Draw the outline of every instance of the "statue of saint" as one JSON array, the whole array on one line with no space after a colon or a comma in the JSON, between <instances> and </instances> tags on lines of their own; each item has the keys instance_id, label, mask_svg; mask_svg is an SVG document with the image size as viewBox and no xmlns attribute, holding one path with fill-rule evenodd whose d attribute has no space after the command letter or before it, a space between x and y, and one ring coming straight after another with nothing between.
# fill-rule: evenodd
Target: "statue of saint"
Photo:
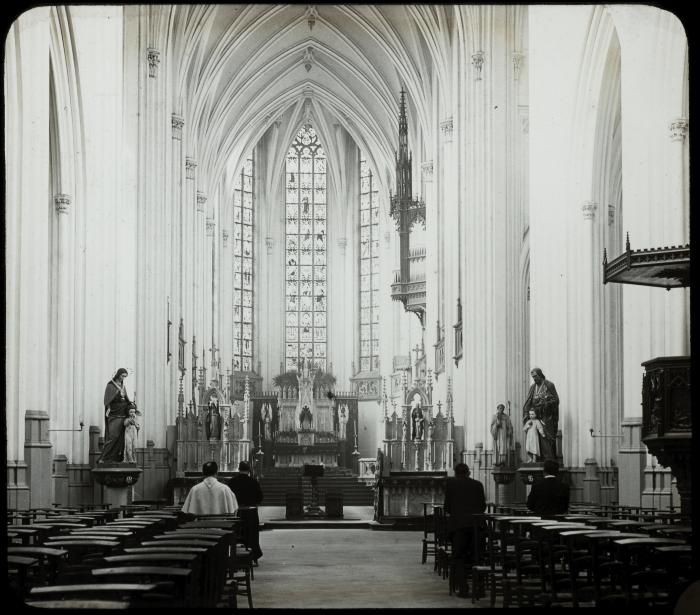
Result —
<instances>
[{"instance_id":1,"label":"statue of saint","mask_svg":"<svg viewBox=\"0 0 700 615\"><path fill-rule=\"evenodd\" d=\"M215 399L211 399L209 403L207 417L205 424L205 432L207 440L212 439L217 440L221 438L221 416L220 416L218 404Z\"/></svg>"},{"instance_id":2,"label":"statue of saint","mask_svg":"<svg viewBox=\"0 0 700 615\"><path fill-rule=\"evenodd\" d=\"M107 383L104 395L105 419L105 439L101 456L96 463L113 462L122 462L124 454L124 421L128 416L129 408L136 408L136 404L129 399L124 383L128 373L125 368L120 368L111 380Z\"/></svg>"},{"instance_id":3,"label":"statue of saint","mask_svg":"<svg viewBox=\"0 0 700 615\"><path fill-rule=\"evenodd\" d=\"M265 403L264 410L265 408L264 421L264 435L266 440L271 440L271 418L270 405Z\"/></svg>"},{"instance_id":4,"label":"statue of saint","mask_svg":"<svg viewBox=\"0 0 700 615\"><path fill-rule=\"evenodd\" d=\"M135 407L129 408L129 415L124 421L124 462L135 463L136 461L136 445L138 433L140 426L136 420L136 416L142 414Z\"/></svg>"},{"instance_id":5,"label":"statue of saint","mask_svg":"<svg viewBox=\"0 0 700 615\"><path fill-rule=\"evenodd\" d=\"M412 418L412 440L423 440L424 424L425 420L422 412L420 397L418 393L416 393L413 398L412 403L411 420Z\"/></svg>"},{"instance_id":6,"label":"statue of saint","mask_svg":"<svg viewBox=\"0 0 700 615\"><path fill-rule=\"evenodd\" d=\"M557 459L556 443L559 415L559 398L554 384L546 379L541 369L535 366L530 372L534 382L531 386L523 408L523 424L530 420L529 411L534 410L537 417L542 423L544 433L541 454L545 459Z\"/></svg>"},{"instance_id":7,"label":"statue of saint","mask_svg":"<svg viewBox=\"0 0 700 615\"><path fill-rule=\"evenodd\" d=\"M346 403L340 406L339 413L338 421L339 427L339 440L346 440L346 427L348 420L348 412Z\"/></svg>"},{"instance_id":8,"label":"statue of saint","mask_svg":"<svg viewBox=\"0 0 700 615\"><path fill-rule=\"evenodd\" d=\"M493 466L499 466L509 465L510 459L510 451L513 445L513 426L509 416L505 412L505 405L500 402L497 406L497 410L491 421L490 431L494 442L493 449L494 451Z\"/></svg>"},{"instance_id":9,"label":"statue of saint","mask_svg":"<svg viewBox=\"0 0 700 615\"><path fill-rule=\"evenodd\" d=\"M537 416L534 409L530 409L528 419L523 426L526 433L525 446L525 450L528 458L528 462L540 461L544 454L543 447L545 434L542 421Z\"/></svg>"}]
</instances>

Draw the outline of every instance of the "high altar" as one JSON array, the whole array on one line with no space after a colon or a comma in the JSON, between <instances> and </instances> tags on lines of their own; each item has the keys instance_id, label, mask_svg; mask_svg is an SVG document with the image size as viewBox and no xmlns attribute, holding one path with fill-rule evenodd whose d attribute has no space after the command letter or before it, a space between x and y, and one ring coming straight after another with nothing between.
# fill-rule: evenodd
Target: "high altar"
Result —
<instances>
[{"instance_id":1,"label":"high altar","mask_svg":"<svg viewBox=\"0 0 700 615\"><path fill-rule=\"evenodd\" d=\"M279 467L301 467L306 464L322 464L328 467L335 467L339 465L339 459L349 434L350 411L347 405L341 402L336 403L336 399L328 384L314 384L317 371L314 367L302 359L299 372L296 377L298 386L283 385L278 387L277 400L277 429L272 435L275 459L275 465Z\"/></svg>"}]
</instances>

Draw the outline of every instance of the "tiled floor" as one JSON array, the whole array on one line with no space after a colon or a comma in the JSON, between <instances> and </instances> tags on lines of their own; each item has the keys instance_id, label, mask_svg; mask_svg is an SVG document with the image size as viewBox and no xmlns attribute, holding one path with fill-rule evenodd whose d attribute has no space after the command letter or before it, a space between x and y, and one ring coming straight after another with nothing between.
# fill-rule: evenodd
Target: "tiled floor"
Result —
<instances>
[{"instance_id":1,"label":"tiled floor","mask_svg":"<svg viewBox=\"0 0 700 615\"><path fill-rule=\"evenodd\" d=\"M422 565L420 561L422 532L412 531L383 531L339 528L335 529L274 529L261 532L260 541L264 554L256 571L253 586L254 607L260 608L469 608L473 606L470 600L448 595L447 581L438 576L433 570L432 562ZM245 600L241 597L238 608L247 608ZM278 511L267 511L277 516Z\"/></svg>"}]
</instances>

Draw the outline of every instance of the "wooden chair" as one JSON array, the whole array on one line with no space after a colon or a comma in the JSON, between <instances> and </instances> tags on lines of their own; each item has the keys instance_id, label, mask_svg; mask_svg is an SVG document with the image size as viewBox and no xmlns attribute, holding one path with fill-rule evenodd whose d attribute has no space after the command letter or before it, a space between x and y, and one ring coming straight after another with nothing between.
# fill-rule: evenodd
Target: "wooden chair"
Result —
<instances>
[{"instance_id":1,"label":"wooden chair","mask_svg":"<svg viewBox=\"0 0 700 615\"><path fill-rule=\"evenodd\" d=\"M161 549L153 548L134 547L125 549L123 554L106 556L100 568L125 567L138 567L142 566L155 567L176 567L191 570L190 582L193 590L191 600L198 606L206 606L206 602L209 597L205 591L206 571L203 566L206 549L200 548L165 548Z\"/></svg>"},{"instance_id":2,"label":"wooden chair","mask_svg":"<svg viewBox=\"0 0 700 615\"><path fill-rule=\"evenodd\" d=\"M67 564L68 558L68 551L62 549L58 549L36 546L11 546L7 549L8 555L12 555L36 558L39 562L38 567L38 577L37 581L41 584L51 584L55 582L58 573L61 568Z\"/></svg>"},{"instance_id":3,"label":"wooden chair","mask_svg":"<svg viewBox=\"0 0 700 615\"><path fill-rule=\"evenodd\" d=\"M197 607L195 586L192 581L193 573L191 568L157 565L159 566L126 565L112 567L98 568L92 569L92 575L97 582L124 583L159 583L163 581L171 581L175 591L165 601L159 601L158 607Z\"/></svg>"},{"instance_id":4,"label":"wooden chair","mask_svg":"<svg viewBox=\"0 0 700 615\"><path fill-rule=\"evenodd\" d=\"M224 542L218 539L206 539L200 538L194 539L182 538L175 536L154 536L152 540L140 542L143 547L173 546L179 548L186 547L201 547L207 549L203 556L203 576L201 581L206 603L211 606L215 606L218 590L223 588L227 568L226 553L224 549Z\"/></svg>"},{"instance_id":5,"label":"wooden chair","mask_svg":"<svg viewBox=\"0 0 700 615\"><path fill-rule=\"evenodd\" d=\"M79 599L53 600L49 599L43 600L27 600L26 604L33 608L37 608L73 610L87 609L92 610L99 610L108 609L113 610L130 608L131 604L128 600L111 600L89 599Z\"/></svg>"},{"instance_id":6,"label":"wooden chair","mask_svg":"<svg viewBox=\"0 0 700 615\"><path fill-rule=\"evenodd\" d=\"M102 600L121 602L127 601L132 606L145 606L149 604L146 598L150 593L154 598L150 605L155 607L157 603L171 588L171 583L85 583L83 584L59 585L39 587L35 587L30 590L28 597L28 601L43 600L54 600L58 601L67 600Z\"/></svg>"},{"instance_id":7,"label":"wooden chair","mask_svg":"<svg viewBox=\"0 0 700 615\"><path fill-rule=\"evenodd\" d=\"M617 539L613 541L618 551L618 560L622 562L625 599L626 606L636 605L651 606L660 606L668 603L668 580L653 563L654 548L661 546L684 545L685 541L677 539L655 537L657 538L646 537L648 538L629 538Z\"/></svg>"},{"instance_id":8,"label":"wooden chair","mask_svg":"<svg viewBox=\"0 0 700 615\"><path fill-rule=\"evenodd\" d=\"M11 589L13 589L18 597L23 598L27 595L30 585L29 580L32 575L33 570L38 570L39 566L39 558L16 554L7 554L8 579Z\"/></svg>"},{"instance_id":9,"label":"wooden chair","mask_svg":"<svg viewBox=\"0 0 700 615\"><path fill-rule=\"evenodd\" d=\"M44 546L56 549L63 549L68 551L68 565L79 564L86 556L91 555L103 556L115 549L119 547L119 541L111 539L98 539L74 537L56 537L56 539L45 542Z\"/></svg>"},{"instance_id":10,"label":"wooden chair","mask_svg":"<svg viewBox=\"0 0 700 615\"><path fill-rule=\"evenodd\" d=\"M428 507L433 507L434 503L430 502L423 502L423 534L421 554L421 563L425 564L429 555L435 556L436 541L434 531L433 512L428 513Z\"/></svg>"}]
</instances>

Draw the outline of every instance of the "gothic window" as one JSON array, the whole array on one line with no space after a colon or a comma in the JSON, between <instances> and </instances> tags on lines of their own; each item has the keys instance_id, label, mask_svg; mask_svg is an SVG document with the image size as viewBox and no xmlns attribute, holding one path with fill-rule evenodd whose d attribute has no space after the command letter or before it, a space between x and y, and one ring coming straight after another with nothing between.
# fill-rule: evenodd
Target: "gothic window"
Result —
<instances>
[{"instance_id":1,"label":"gothic window","mask_svg":"<svg viewBox=\"0 0 700 615\"><path fill-rule=\"evenodd\" d=\"M234 184L233 219L233 268L234 272L233 291L233 370L238 371L253 371L253 268L254 251L253 247L254 209L253 187L254 171L253 158L246 159L240 174L236 178Z\"/></svg>"},{"instance_id":2,"label":"gothic window","mask_svg":"<svg viewBox=\"0 0 700 615\"><path fill-rule=\"evenodd\" d=\"M286 188L285 278L286 282L285 301L286 305L285 370L296 370L301 357L312 361L321 369L326 370L326 349L327 332L326 315L327 291L326 156L313 128L307 124L299 132L287 153L285 182Z\"/></svg>"},{"instance_id":3,"label":"gothic window","mask_svg":"<svg viewBox=\"0 0 700 615\"><path fill-rule=\"evenodd\" d=\"M360 159L360 285L360 369L364 372L379 369L379 254L378 245L379 239L378 220L379 214L377 186L366 160Z\"/></svg>"}]
</instances>

